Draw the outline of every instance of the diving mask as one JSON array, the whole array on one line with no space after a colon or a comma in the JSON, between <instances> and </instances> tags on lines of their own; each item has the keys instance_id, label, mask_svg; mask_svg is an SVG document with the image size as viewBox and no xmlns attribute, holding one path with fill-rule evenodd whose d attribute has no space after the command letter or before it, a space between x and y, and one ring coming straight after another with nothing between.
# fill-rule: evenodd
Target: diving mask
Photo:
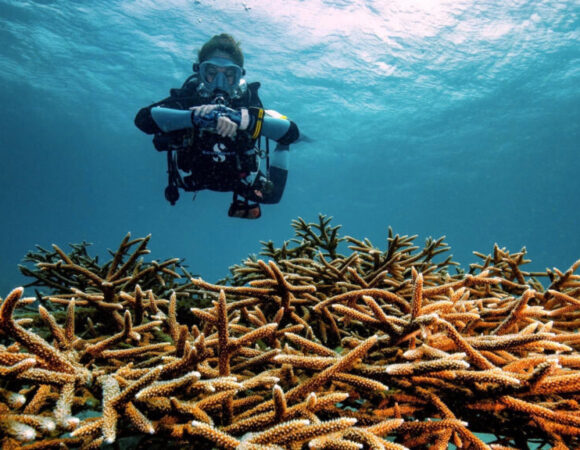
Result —
<instances>
[{"instance_id":1,"label":"diving mask","mask_svg":"<svg viewBox=\"0 0 580 450\"><path fill-rule=\"evenodd\" d=\"M230 60L225 58L212 58L199 64L199 71L200 79L211 93L217 90L221 90L230 94L237 88L244 73L244 70L239 66Z\"/></svg>"}]
</instances>

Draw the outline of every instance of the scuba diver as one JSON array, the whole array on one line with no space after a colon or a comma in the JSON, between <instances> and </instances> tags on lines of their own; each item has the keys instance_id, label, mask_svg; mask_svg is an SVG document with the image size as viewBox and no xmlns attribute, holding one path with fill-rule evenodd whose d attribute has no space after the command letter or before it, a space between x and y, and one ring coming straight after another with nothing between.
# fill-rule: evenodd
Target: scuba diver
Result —
<instances>
[{"instance_id":1,"label":"scuba diver","mask_svg":"<svg viewBox=\"0 0 580 450\"><path fill-rule=\"evenodd\" d=\"M157 150L167 152L168 174L168 184L165 190L165 197L173 206L179 197L179 188L189 193L207 189L222 192L233 192L233 200L228 212L229 217L257 218L261 216L260 204L274 204L280 201L287 181L289 145L298 139L299 131L296 124L277 112L264 109L258 95L259 82L248 83L242 78L245 73L243 66L244 58L239 44L230 34L220 34L211 38L198 52L198 61L193 64L193 73L179 89L170 89L170 97L141 109L136 115L135 124L143 132L154 135L153 144ZM276 141L277 145L270 155L269 139ZM261 136L266 138L266 149L261 148Z\"/></svg>"}]
</instances>

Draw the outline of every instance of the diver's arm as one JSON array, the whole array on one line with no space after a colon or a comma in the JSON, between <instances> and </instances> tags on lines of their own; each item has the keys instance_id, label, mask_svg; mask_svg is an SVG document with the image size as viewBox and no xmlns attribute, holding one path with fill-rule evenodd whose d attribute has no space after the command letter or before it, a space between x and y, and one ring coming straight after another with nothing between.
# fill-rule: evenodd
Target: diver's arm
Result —
<instances>
[{"instance_id":1,"label":"diver's arm","mask_svg":"<svg viewBox=\"0 0 580 450\"><path fill-rule=\"evenodd\" d=\"M251 123L249 128L254 131L254 137L261 135L267 138L272 139L282 145L287 146L296 141L299 137L299 130L296 124L292 121L274 111L269 110L267 111L255 108L250 108Z\"/></svg>"},{"instance_id":2,"label":"diver's arm","mask_svg":"<svg viewBox=\"0 0 580 450\"><path fill-rule=\"evenodd\" d=\"M178 104L180 99L177 99L171 96L152 104L146 107L141 108L136 115L134 122L137 127L143 132L147 134L154 134L159 133L163 131L157 124L153 117L151 112L152 108L162 105L166 106Z\"/></svg>"},{"instance_id":3,"label":"diver's arm","mask_svg":"<svg viewBox=\"0 0 580 450\"><path fill-rule=\"evenodd\" d=\"M196 126L201 129L211 129L221 136L233 138L239 128L243 130L247 129L250 122L250 117L247 109L243 109L238 111L217 105L203 105L194 107L187 110L182 110L163 107L158 106L151 108L151 116L157 127L163 132L168 133L174 131L186 129Z\"/></svg>"},{"instance_id":4,"label":"diver's arm","mask_svg":"<svg viewBox=\"0 0 580 450\"><path fill-rule=\"evenodd\" d=\"M153 119L151 113L151 107L145 107L140 109L136 116L134 120L135 125L143 132L147 134L153 134L158 133L162 131Z\"/></svg>"},{"instance_id":5,"label":"diver's arm","mask_svg":"<svg viewBox=\"0 0 580 450\"><path fill-rule=\"evenodd\" d=\"M289 161L289 144L295 142L299 137L299 131L297 125L292 121L274 111L262 112L261 135L274 140L278 143L270 158L269 179L272 183L272 190L263 196L260 203L269 204L274 204L280 201L284 191L288 175ZM256 112L252 111L252 117L259 117L260 111ZM254 132L257 127L254 126Z\"/></svg>"},{"instance_id":6,"label":"diver's arm","mask_svg":"<svg viewBox=\"0 0 580 450\"><path fill-rule=\"evenodd\" d=\"M192 110L181 110L157 106L150 109L150 115L156 126L159 130L166 133L169 132L193 127L192 116Z\"/></svg>"},{"instance_id":7,"label":"diver's arm","mask_svg":"<svg viewBox=\"0 0 580 450\"><path fill-rule=\"evenodd\" d=\"M296 141L299 137L299 131L297 126L293 121L286 119L270 117L271 116L265 116L262 126L262 134L263 136L274 140L283 145L288 145Z\"/></svg>"},{"instance_id":8,"label":"diver's arm","mask_svg":"<svg viewBox=\"0 0 580 450\"><path fill-rule=\"evenodd\" d=\"M155 120L152 114L153 108L160 106L173 111L180 110L187 112L189 108L195 104L195 98L190 87L185 85L180 89L170 89L170 96L140 109L137 114L134 120L135 125L142 131L147 134L156 134L166 132L158 124Z\"/></svg>"},{"instance_id":9,"label":"diver's arm","mask_svg":"<svg viewBox=\"0 0 580 450\"><path fill-rule=\"evenodd\" d=\"M283 116L279 115L275 116L271 113L257 108L242 108L238 111L239 117L230 116L230 118L239 125L241 130L246 130L256 138L261 135L274 140L283 145L289 145L298 139L299 135L299 131L297 125ZM169 132L193 127L193 123L201 116L205 116L204 112L199 115L190 110L181 110L162 107L157 106L150 109L150 115L157 128L164 132Z\"/></svg>"}]
</instances>

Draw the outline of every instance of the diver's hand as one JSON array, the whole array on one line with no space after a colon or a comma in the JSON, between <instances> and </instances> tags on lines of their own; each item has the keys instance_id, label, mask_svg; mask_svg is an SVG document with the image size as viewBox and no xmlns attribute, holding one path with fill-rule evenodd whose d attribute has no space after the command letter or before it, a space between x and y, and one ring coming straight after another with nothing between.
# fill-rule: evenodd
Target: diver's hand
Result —
<instances>
[{"instance_id":1,"label":"diver's hand","mask_svg":"<svg viewBox=\"0 0 580 450\"><path fill-rule=\"evenodd\" d=\"M220 116L217 120L216 130L217 134L223 137L228 137L233 139L236 134L238 127L238 125L226 116Z\"/></svg>"},{"instance_id":2,"label":"diver's hand","mask_svg":"<svg viewBox=\"0 0 580 450\"><path fill-rule=\"evenodd\" d=\"M192 107L189 109L193 111L195 116L204 116L208 115L214 110L219 107L219 105L211 104L204 104L204 105Z\"/></svg>"},{"instance_id":3,"label":"diver's hand","mask_svg":"<svg viewBox=\"0 0 580 450\"><path fill-rule=\"evenodd\" d=\"M215 132L219 135L223 137L228 137L232 139L234 138L236 134L238 129L238 125L228 117L224 115L221 115L217 118L216 123ZM210 104L206 104L199 106L189 108L193 111L195 117L203 117L211 114L215 109L224 107L220 105Z\"/></svg>"}]
</instances>

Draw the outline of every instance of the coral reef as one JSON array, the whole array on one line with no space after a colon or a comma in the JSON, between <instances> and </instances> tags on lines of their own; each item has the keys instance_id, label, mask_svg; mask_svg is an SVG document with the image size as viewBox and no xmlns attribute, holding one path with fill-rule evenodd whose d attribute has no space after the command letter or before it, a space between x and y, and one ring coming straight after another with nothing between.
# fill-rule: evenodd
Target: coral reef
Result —
<instances>
[{"instance_id":1,"label":"coral reef","mask_svg":"<svg viewBox=\"0 0 580 450\"><path fill-rule=\"evenodd\" d=\"M86 244L74 246L69 255L56 246L26 255L35 268L21 267L39 290L33 298L24 297L24 288L13 289L0 303L0 441L2 449L97 448L104 444L133 447L256 449L299 448L359 449L446 448L451 444L463 448L525 449L530 444L561 449L580 447L580 361L578 329L580 322L580 260L566 271L526 272L526 249L513 254L496 246L490 255L475 253L480 261L462 272L446 253L449 249L442 239L428 239L423 247L414 245L416 236L397 236L389 229L387 249L376 248L370 241L340 235L328 216L320 216L317 223L294 220L295 237L278 248L271 242L263 242L262 260L254 256L231 268L231 277L215 284L191 276L178 259L144 263L149 237L132 240L128 235L104 265L88 255ZM479 432L494 436L484 443Z\"/></svg>"}]
</instances>

